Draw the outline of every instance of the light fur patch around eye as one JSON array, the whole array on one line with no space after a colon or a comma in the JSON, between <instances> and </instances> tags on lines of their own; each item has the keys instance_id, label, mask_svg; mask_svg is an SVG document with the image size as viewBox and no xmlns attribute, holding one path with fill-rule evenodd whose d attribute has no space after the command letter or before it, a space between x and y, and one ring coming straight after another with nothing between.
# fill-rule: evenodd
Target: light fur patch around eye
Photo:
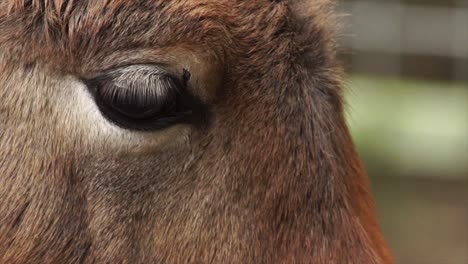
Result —
<instances>
[{"instance_id":1,"label":"light fur patch around eye","mask_svg":"<svg viewBox=\"0 0 468 264\"><path fill-rule=\"evenodd\" d=\"M134 131L130 131L122 128L107 120L101 113L87 87L77 79L73 77L69 77L60 82L62 87L66 86L71 89L60 89L60 93L57 98L56 106L68 121L64 130L72 131L82 137L84 142L88 143L90 149L95 148L100 148L111 149L118 152L137 152L146 151L167 143L174 144L182 144L187 141L190 127L182 124L173 126L166 129L154 132Z\"/></svg>"}]
</instances>

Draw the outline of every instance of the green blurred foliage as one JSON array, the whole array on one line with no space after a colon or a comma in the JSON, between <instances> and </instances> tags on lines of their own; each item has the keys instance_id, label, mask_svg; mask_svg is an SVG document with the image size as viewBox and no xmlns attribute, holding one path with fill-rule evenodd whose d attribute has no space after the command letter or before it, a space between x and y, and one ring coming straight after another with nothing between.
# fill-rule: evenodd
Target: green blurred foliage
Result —
<instances>
[{"instance_id":1,"label":"green blurred foliage","mask_svg":"<svg viewBox=\"0 0 468 264\"><path fill-rule=\"evenodd\" d=\"M348 108L348 121L356 142L363 157L371 162L369 166L378 165L379 169L383 167L398 167L397 175L387 176L409 176L459 178L468 176L468 86L462 83L457 84L411 80L403 80L361 76L353 76L348 83L349 88L347 96ZM389 174L382 170L381 174Z\"/></svg>"},{"instance_id":2,"label":"green blurred foliage","mask_svg":"<svg viewBox=\"0 0 468 264\"><path fill-rule=\"evenodd\" d=\"M394 253L398 264L468 264L468 84L395 79L361 75L354 75L348 80L346 93L347 103L347 118L359 152L367 167L371 180L383 231Z\"/></svg>"}]
</instances>

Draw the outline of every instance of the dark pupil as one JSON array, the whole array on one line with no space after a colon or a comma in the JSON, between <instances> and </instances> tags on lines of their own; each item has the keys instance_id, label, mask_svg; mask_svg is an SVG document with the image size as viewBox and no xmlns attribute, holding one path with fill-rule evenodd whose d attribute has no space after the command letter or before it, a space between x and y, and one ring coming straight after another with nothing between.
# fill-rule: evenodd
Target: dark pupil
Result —
<instances>
[{"instance_id":1,"label":"dark pupil","mask_svg":"<svg viewBox=\"0 0 468 264\"><path fill-rule=\"evenodd\" d=\"M136 119L143 119L151 116L158 112L161 106L154 103L140 103L136 100L132 101L128 100L118 100L118 99L112 102L112 107L125 116L130 117Z\"/></svg>"}]
</instances>

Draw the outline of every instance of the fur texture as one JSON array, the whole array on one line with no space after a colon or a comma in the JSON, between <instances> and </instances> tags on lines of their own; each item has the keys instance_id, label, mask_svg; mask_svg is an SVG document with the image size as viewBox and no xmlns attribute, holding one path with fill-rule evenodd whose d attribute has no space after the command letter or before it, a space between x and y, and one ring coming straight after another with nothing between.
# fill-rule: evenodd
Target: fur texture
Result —
<instances>
[{"instance_id":1,"label":"fur texture","mask_svg":"<svg viewBox=\"0 0 468 264\"><path fill-rule=\"evenodd\" d=\"M378 227L366 174L356 153L343 116L341 73L335 58L333 3L326 0L292 1L255 0L2 0L0 4L0 227L0 263L314 263L318 264L367 263L394 263ZM118 66L140 63L161 63L178 71L184 68L191 72L193 92L211 108L211 119L201 127L179 126L152 133L136 133L112 127L96 113L91 100L78 91L84 87L79 78L94 76Z\"/></svg>"}]
</instances>

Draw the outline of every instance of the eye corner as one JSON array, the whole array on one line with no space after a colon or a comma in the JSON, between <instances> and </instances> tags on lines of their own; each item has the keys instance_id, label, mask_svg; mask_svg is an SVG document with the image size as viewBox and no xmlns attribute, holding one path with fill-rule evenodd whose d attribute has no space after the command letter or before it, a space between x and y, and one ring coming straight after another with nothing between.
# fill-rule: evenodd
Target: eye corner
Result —
<instances>
[{"instance_id":1,"label":"eye corner","mask_svg":"<svg viewBox=\"0 0 468 264\"><path fill-rule=\"evenodd\" d=\"M183 83L187 85L190 80L192 76L190 72L190 71L185 68L183 68L182 73L182 81L185 82Z\"/></svg>"}]
</instances>

